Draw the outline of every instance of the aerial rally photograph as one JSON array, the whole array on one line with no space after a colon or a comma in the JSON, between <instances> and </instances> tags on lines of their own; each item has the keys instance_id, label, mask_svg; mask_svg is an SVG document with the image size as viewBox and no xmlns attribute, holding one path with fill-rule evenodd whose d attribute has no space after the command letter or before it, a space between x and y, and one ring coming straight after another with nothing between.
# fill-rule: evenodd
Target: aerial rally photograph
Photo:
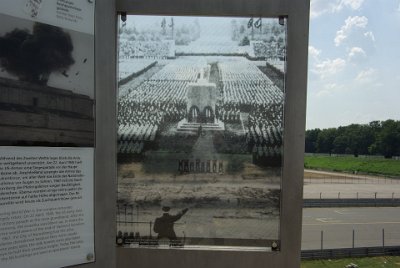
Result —
<instances>
[{"instance_id":1,"label":"aerial rally photograph","mask_svg":"<svg viewBox=\"0 0 400 268\"><path fill-rule=\"evenodd\" d=\"M118 43L118 186L116 243L121 246L188 247L279 247L280 205L283 151L286 47L286 18L234 17L120 16Z\"/></svg>"}]
</instances>

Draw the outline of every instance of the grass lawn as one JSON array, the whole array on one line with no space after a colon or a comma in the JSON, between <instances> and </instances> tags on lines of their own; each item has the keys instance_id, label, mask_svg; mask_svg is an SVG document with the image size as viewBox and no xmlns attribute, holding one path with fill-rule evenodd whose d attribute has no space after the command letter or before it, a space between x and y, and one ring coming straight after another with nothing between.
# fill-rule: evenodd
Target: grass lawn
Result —
<instances>
[{"instance_id":1,"label":"grass lawn","mask_svg":"<svg viewBox=\"0 0 400 268\"><path fill-rule=\"evenodd\" d=\"M365 158L349 156L305 156L305 168L326 170L333 171L351 172L357 171L363 173L377 174L384 175L396 176L400 176L400 160L389 159L379 158Z\"/></svg>"},{"instance_id":2,"label":"grass lawn","mask_svg":"<svg viewBox=\"0 0 400 268\"><path fill-rule=\"evenodd\" d=\"M400 267L400 256L384 256L380 257L358 258L335 259L327 260L302 261L301 268L318 268L322 267L337 268L345 268L348 264L352 263L356 264L360 268L372 268L383 267L387 268L392 267L396 267L396 268Z\"/></svg>"}]
</instances>

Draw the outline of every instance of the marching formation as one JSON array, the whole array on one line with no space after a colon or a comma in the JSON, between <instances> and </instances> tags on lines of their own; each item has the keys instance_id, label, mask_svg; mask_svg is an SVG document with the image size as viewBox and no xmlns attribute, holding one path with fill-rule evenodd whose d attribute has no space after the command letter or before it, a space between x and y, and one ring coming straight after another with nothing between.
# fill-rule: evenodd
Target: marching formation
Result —
<instances>
[{"instance_id":1,"label":"marching formation","mask_svg":"<svg viewBox=\"0 0 400 268\"><path fill-rule=\"evenodd\" d=\"M207 62L204 60L197 60L194 58L187 59L180 59L173 61L167 65L162 69L150 78L150 80L155 81L162 81L166 80L170 81L173 80L182 81L193 82L197 81L199 73L203 68L207 67Z\"/></svg>"},{"instance_id":2,"label":"marching formation","mask_svg":"<svg viewBox=\"0 0 400 268\"><path fill-rule=\"evenodd\" d=\"M158 130L164 123L181 121L186 115L186 106L187 84L196 81L201 69L206 65L204 61L199 61L177 60L168 64L150 78L136 88L132 88L128 94L122 99L120 99L118 107L118 122L120 126L118 133L119 137L118 141L120 153L125 153L140 154L149 142L153 142ZM141 139L139 134L142 128L150 129L147 137L152 137L152 139ZM139 142L143 142L145 146L134 147ZM139 148L139 150L132 148Z\"/></svg>"},{"instance_id":3,"label":"marching formation","mask_svg":"<svg viewBox=\"0 0 400 268\"><path fill-rule=\"evenodd\" d=\"M156 125L152 125L148 124L147 125L131 124L120 124L118 130L118 152L123 153L140 154L144 148L146 142L150 142L154 141L158 128Z\"/></svg>"},{"instance_id":4,"label":"marching formation","mask_svg":"<svg viewBox=\"0 0 400 268\"><path fill-rule=\"evenodd\" d=\"M271 162L271 159L280 159L281 155L284 93L262 72L252 63L243 59L233 62L223 62L218 64L222 85L222 94L223 108L220 114L227 115L237 121L241 121L240 116L240 112L248 112L248 117L247 126L245 130L248 147L255 156L256 160Z\"/></svg>"},{"instance_id":5,"label":"marching formation","mask_svg":"<svg viewBox=\"0 0 400 268\"><path fill-rule=\"evenodd\" d=\"M248 152L257 155L257 159L264 157L280 157L282 141L282 128L284 93L252 62L244 58L224 58L220 57L217 62L218 74L217 88L219 93L215 113L217 119L225 123L240 124L244 127L244 134L238 133L234 135L242 135L247 144ZM202 77L201 73L210 69L205 57L187 57L170 62L152 76L135 88L131 88L129 93L119 100L118 122L120 126L118 130L119 152L124 153L141 154L147 145L156 139L158 132L163 130L165 125L169 123L176 123L187 117L187 98L188 84L195 82ZM133 66L130 70L136 70ZM241 118L245 114L246 119Z\"/></svg>"},{"instance_id":6,"label":"marching formation","mask_svg":"<svg viewBox=\"0 0 400 268\"><path fill-rule=\"evenodd\" d=\"M270 105L278 103L282 101L283 94L277 86L264 80L237 80L235 81L231 81L223 82L223 92L224 96L223 98L225 103L238 103L241 105L248 105L263 104ZM268 94L265 94L267 90Z\"/></svg>"},{"instance_id":7,"label":"marching formation","mask_svg":"<svg viewBox=\"0 0 400 268\"><path fill-rule=\"evenodd\" d=\"M126 40L121 39L119 46L119 55L120 59L143 58L152 58L156 59L167 58L171 54L171 50L174 55L174 43L167 41L136 41Z\"/></svg>"},{"instance_id":8,"label":"marching formation","mask_svg":"<svg viewBox=\"0 0 400 268\"><path fill-rule=\"evenodd\" d=\"M133 74L139 73L141 71L147 68L151 65L155 63L155 61L150 59L138 59L133 62L131 61L133 60L120 60L119 63L119 80L120 80L124 79Z\"/></svg>"},{"instance_id":9,"label":"marching formation","mask_svg":"<svg viewBox=\"0 0 400 268\"><path fill-rule=\"evenodd\" d=\"M259 70L255 64L244 58L235 58L234 60L228 61L219 62L218 66L220 70L220 76L222 82L231 81L265 81L266 83L273 84L273 83L264 73Z\"/></svg>"}]
</instances>

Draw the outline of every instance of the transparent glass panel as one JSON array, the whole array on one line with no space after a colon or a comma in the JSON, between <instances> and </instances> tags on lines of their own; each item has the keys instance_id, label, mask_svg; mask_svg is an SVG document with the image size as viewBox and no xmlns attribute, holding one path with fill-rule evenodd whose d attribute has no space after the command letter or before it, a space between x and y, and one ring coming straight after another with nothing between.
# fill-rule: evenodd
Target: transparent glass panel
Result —
<instances>
[{"instance_id":1,"label":"transparent glass panel","mask_svg":"<svg viewBox=\"0 0 400 268\"><path fill-rule=\"evenodd\" d=\"M117 243L121 245L164 247L244 247L279 248L280 202L283 150L283 113L285 93L286 19L270 18L140 16L128 16L120 21L119 30L118 169L118 205Z\"/></svg>"}]
</instances>

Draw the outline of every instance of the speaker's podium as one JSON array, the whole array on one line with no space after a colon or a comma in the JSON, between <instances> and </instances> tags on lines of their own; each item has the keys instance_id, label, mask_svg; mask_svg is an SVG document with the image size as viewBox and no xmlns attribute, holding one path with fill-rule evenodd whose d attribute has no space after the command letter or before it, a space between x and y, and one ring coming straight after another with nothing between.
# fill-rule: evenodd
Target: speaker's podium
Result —
<instances>
[{"instance_id":1,"label":"speaker's podium","mask_svg":"<svg viewBox=\"0 0 400 268\"><path fill-rule=\"evenodd\" d=\"M189 83L187 87L187 117L179 122L177 127L178 131L196 131L200 128L205 131L207 130L211 130L215 131L224 130L224 123L216 118L216 112L217 89L215 84L208 82L208 80L204 78L202 72L199 79L194 83Z\"/></svg>"}]
</instances>

